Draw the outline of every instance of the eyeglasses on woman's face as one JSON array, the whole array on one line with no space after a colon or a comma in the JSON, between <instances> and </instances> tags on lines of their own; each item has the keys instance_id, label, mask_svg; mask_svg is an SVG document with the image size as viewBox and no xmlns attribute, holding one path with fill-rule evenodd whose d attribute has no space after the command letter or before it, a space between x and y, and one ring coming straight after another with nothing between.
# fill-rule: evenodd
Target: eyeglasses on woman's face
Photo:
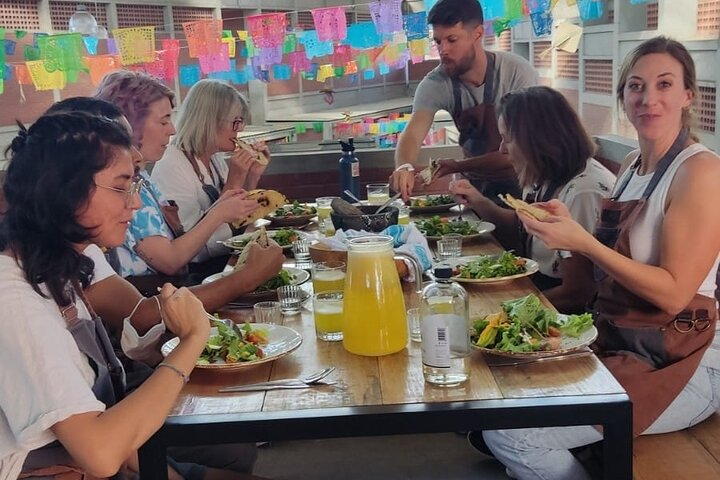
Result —
<instances>
[{"instance_id":1,"label":"eyeglasses on woman's face","mask_svg":"<svg viewBox=\"0 0 720 480\"><path fill-rule=\"evenodd\" d=\"M136 177L127 189L120 188L98 184L99 183L95 183L96 186L101 188L119 193L125 195L125 204L126 208L130 208L133 202L134 197L138 194L144 182L142 178L138 178Z\"/></svg>"}]
</instances>

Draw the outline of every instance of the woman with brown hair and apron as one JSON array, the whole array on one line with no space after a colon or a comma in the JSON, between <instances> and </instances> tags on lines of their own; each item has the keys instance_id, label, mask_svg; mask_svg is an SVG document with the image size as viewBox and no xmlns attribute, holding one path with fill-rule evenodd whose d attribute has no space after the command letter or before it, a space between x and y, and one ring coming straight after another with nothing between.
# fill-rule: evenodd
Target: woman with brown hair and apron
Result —
<instances>
[{"instance_id":1,"label":"woman with brown hair and apron","mask_svg":"<svg viewBox=\"0 0 720 480\"><path fill-rule=\"evenodd\" d=\"M542 222L522 216L525 228L551 248L579 252L594 261L598 275L598 290L591 307L599 333L593 351L625 388L633 404L633 429L635 435L656 434L680 430L701 422L720 409L720 366L712 361L711 345L717 346L716 273L720 251L720 219L715 210L720 200L720 159L689 134L689 110L697 91L694 62L682 43L658 36L639 45L625 60L616 93L638 135L640 150L629 155L611 198L605 200L596 239L569 217L566 207L557 200L539 204L553 214ZM483 432L488 446L518 479L547 478L581 480L590 476L568 450L599 441L603 434L592 426L577 426Z\"/></svg>"},{"instance_id":2,"label":"woman with brown hair and apron","mask_svg":"<svg viewBox=\"0 0 720 480\"><path fill-rule=\"evenodd\" d=\"M500 101L498 125L502 140L499 150L508 156L518 176L525 200L531 203L558 199L567 204L573 218L589 231L593 231L599 217L602 200L608 196L615 181L615 176L592 157L595 147L575 112L561 93L548 87L538 86L507 93ZM559 310L565 313L574 313L583 309L593 294L592 264L583 256L548 249L539 241L528 235L514 211L499 207L466 180L450 182L450 190L459 202L468 204L480 217L496 224L496 237L506 249L515 251L517 255L538 261L540 271L531 277L535 284Z\"/></svg>"}]
</instances>

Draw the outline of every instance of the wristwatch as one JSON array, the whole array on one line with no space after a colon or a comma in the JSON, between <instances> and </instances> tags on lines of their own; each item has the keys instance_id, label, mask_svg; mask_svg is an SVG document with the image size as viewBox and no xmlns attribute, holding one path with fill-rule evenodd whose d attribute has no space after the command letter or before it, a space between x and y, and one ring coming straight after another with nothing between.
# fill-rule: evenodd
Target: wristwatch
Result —
<instances>
[{"instance_id":1,"label":"wristwatch","mask_svg":"<svg viewBox=\"0 0 720 480\"><path fill-rule=\"evenodd\" d=\"M414 166L413 165L409 163L406 163L399 166L394 170L397 171L395 172L404 170L410 172L414 172L415 170Z\"/></svg>"}]
</instances>

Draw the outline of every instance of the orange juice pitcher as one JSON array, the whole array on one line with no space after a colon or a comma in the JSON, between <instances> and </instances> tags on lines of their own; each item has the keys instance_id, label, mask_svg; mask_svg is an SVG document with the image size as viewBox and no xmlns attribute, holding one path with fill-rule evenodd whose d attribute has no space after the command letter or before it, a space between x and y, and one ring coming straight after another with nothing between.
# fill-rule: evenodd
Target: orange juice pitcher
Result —
<instances>
[{"instance_id":1,"label":"orange juice pitcher","mask_svg":"<svg viewBox=\"0 0 720 480\"><path fill-rule=\"evenodd\" d=\"M397 352L405 348L407 341L406 309L399 277L394 261L393 241L391 236L365 236L349 240L343 306L343 346L351 353L368 356L379 356ZM419 267L416 267L417 276L419 280Z\"/></svg>"}]
</instances>

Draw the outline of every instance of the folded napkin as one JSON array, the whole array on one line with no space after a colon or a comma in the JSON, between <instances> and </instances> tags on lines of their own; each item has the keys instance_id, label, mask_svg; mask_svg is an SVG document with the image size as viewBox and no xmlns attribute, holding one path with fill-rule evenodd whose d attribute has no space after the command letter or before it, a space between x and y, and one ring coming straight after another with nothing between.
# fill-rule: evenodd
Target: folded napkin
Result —
<instances>
[{"instance_id":1,"label":"folded napkin","mask_svg":"<svg viewBox=\"0 0 720 480\"><path fill-rule=\"evenodd\" d=\"M393 244L395 252L400 252L408 254L418 261L422 271L425 271L432 267L432 253L429 248L426 238L422 234L414 224L408 225L393 225L383 230L380 234L376 234L363 231L351 230L338 230L333 237L318 238L319 241L333 250L347 251L347 240L349 239L361 236L376 235L385 235L393 237ZM409 274L407 280L411 282L415 280L412 265L408 265Z\"/></svg>"}]
</instances>

